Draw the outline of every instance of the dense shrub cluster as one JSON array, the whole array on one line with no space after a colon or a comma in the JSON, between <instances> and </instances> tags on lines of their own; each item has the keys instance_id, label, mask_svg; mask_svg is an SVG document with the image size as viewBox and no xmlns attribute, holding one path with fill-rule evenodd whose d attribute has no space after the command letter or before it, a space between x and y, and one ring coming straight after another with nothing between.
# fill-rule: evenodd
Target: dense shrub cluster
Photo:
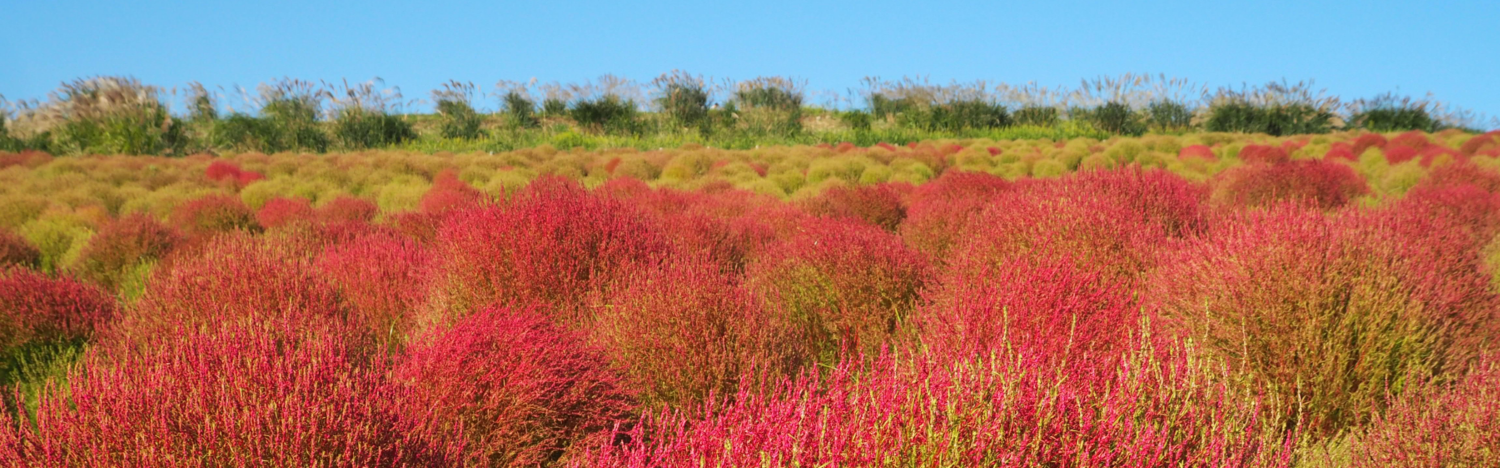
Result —
<instances>
[{"instance_id":1,"label":"dense shrub cluster","mask_svg":"<svg viewBox=\"0 0 1500 468\"><path fill-rule=\"evenodd\" d=\"M1245 466L1490 464L1495 449L1495 345L1500 339L1500 164L1491 135L1415 132L1272 136L1213 133L1051 141L969 139L726 150L693 145L660 150L538 148L487 153L425 154L379 151L311 157L296 155L53 157L33 153L0 155L0 400L0 464L64 466L274 465L279 466ZM762 110L768 125L791 84L768 81L736 97Z\"/></svg>"}]
</instances>

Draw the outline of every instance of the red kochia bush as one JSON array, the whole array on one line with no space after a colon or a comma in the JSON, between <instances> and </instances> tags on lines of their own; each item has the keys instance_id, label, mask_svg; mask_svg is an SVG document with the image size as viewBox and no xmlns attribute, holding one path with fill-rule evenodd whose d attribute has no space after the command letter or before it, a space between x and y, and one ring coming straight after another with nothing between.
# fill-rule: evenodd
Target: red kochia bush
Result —
<instances>
[{"instance_id":1,"label":"red kochia bush","mask_svg":"<svg viewBox=\"0 0 1500 468\"><path fill-rule=\"evenodd\" d=\"M1282 207L1266 212L1241 213L1225 220L1211 234L1163 260L1153 282L1160 315L1173 327L1261 380L1268 391L1285 401L1297 403L1285 417L1289 425L1298 420L1311 437L1330 435L1365 422L1385 408L1385 396L1411 385L1424 374L1449 377L1471 362L1482 340L1493 328L1496 304L1472 254L1432 253L1430 242L1448 239L1438 234L1452 229L1441 220L1354 213L1329 218L1315 211ZM1426 241L1403 234L1403 230L1428 232Z\"/></svg>"},{"instance_id":2,"label":"red kochia bush","mask_svg":"<svg viewBox=\"0 0 1500 468\"><path fill-rule=\"evenodd\" d=\"M416 318L415 311L425 304L426 292L424 281L430 259L429 252L417 243L401 237L377 232L358 236L349 241L328 246L315 260L314 266L321 276L337 287L356 315L358 323L367 324L381 342L401 342L412 329Z\"/></svg>"},{"instance_id":3,"label":"red kochia bush","mask_svg":"<svg viewBox=\"0 0 1500 468\"><path fill-rule=\"evenodd\" d=\"M443 225L438 242L435 298L443 308L460 315L487 304L539 301L572 313L590 291L605 287L617 277L669 252L669 242L652 217L645 216L620 201L589 194L574 181L546 176L532 183L508 205L457 212Z\"/></svg>"},{"instance_id":4,"label":"red kochia bush","mask_svg":"<svg viewBox=\"0 0 1500 468\"><path fill-rule=\"evenodd\" d=\"M974 219L949 265L950 274L974 279L985 270L1014 260L1037 259L1069 260L1081 271L1102 274L1106 280L1131 286L1151 266L1154 250L1169 239L1198 232L1204 225L1199 205L1203 195L1202 188L1173 175L1159 171L1124 170L1083 173L1060 179L1030 182L994 200L986 210Z\"/></svg>"},{"instance_id":5,"label":"red kochia bush","mask_svg":"<svg viewBox=\"0 0 1500 468\"><path fill-rule=\"evenodd\" d=\"M975 277L950 277L918 312L919 339L929 353L952 359L983 357L1012 348L1024 353L1039 353L1052 358L1111 363L1117 352L1123 349L1140 319L1137 307L1128 290L1105 280L1099 275L1079 271L1071 261L1042 260L1033 261L1013 260L983 271Z\"/></svg>"},{"instance_id":6,"label":"red kochia bush","mask_svg":"<svg viewBox=\"0 0 1500 468\"><path fill-rule=\"evenodd\" d=\"M1232 168L1218 175L1213 182L1213 198L1220 203L1246 207L1263 207L1282 202L1291 201L1322 209L1335 209L1348 204L1352 199L1368 192L1364 179L1350 167L1340 163L1324 160L1296 161L1270 165L1254 164Z\"/></svg>"},{"instance_id":7,"label":"red kochia bush","mask_svg":"<svg viewBox=\"0 0 1500 468\"><path fill-rule=\"evenodd\" d=\"M1420 152L1417 149L1392 143L1384 149L1384 154L1386 159L1389 164L1400 164L1409 161L1418 157Z\"/></svg>"},{"instance_id":8,"label":"red kochia bush","mask_svg":"<svg viewBox=\"0 0 1500 468\"><path fill-rule=\"evenodd\" d=\"M1472 467L1500 465L1500 356L1490 356L1470 371L1462 381L1452 386L1427 386L1407 392L1386 414L1370 424L1353 448L1354 466L1465 466Z\"/></svg>"},{"instance_id":9,"label":"red kochia bush","mask_svg":"<svg viewBox=\"0 0 1500 468\"><path fill-rule=\"evenodd\" d=\"M1119 364L1095 366L1088 362L1049 363L1002 351L992 357L956 362L924 356L882 357L866 364L850 360L819 377L815 372L780 386L743 390L722 408L708 405L700 411L646 415L640 424L622 434L627 443L604 446L571 465L620 468L731 466L974 466L997 467L1076 466L1143 467L1184 466L1291 467L1293 447L1262 422L1259 407L1225 384L1233 375L1187 357L1185 351L1135 349ZM1080 371L1098 366L1098 372Z\"/></svg>"},{"instance_id":10,"label":"red kochia bush","mask_svg":"<svg viewBox=\"0 0 1500 468\"><path fill-rule=\"evenodd\" d=\"M205 176L209 179L215 181L225 181L236 180L242 170L237 165L225 161L217 160L210 163L205 171Z\"/></svg>"},{"instance_id":11,"label":"red kochia bush","mask_svg":"<svg viewBox=\"0 0 1500 468\"><path fill-rule=\"evenodd\" d=\"M1383 135L1372 133L1359 136L1352 144L1352 151L1355 156L1361 156L1368 148L1375 147L1383 149L1388 143L1387 139Z\"/></svg>"},{"instance_id":12,"label":"red kochia bush","mask_svg":"<svg viewBox=\"0 0 1500 468\"><path fill-rule=\"evenodd\" d=\"M833 187L804 202L805 208L814 215L853 218L866 222L889 231L894 231L906 217L906 207L901 192L891 184L874 185L851 187Z\"/></svg>"},{"instance_id":13,"label":"red kochia bush","mask_svg":"<svg viewBox=\"0 0 1500 468\"><path fill-rule=\"evenodd\" d=\"M316 210L317 217L327 223L352 222L362 222L367 223L373 221L379 210L378 206L373 202L363 199L346 196L340 196L325 203Z\"/></svg>"},{"instance_id":14,"label":"red kochia bush","mask_svg":"<svg viewBox=\"0 0 1500 468\"><path fill-rule=\"evenodd\" d=\"M244 171L237 165L233 163L224 161L214 161L205 169L205 175L208 179L219 182L232 182L237 186L244 186L256 181L264 179L263 175L259 173L251 171Z\"/></svg>"},{"instance_id":15,"label":"red kochia bush","mask_svg":"<svg viewBox=\"0 0 1500 468\"><path fill-rule=\"evenodd\" d=\"M51 278L39 272L16 268L0 268L0 350L34 341L68 341L90 339L97 329L108 324L118 314L114 298L96 287L68 278Z\"/></svg>"},{"instance_id":16,"label":"red kochia bush","mask_svg":"<svg viewBox=\"0 0 1500 468\"><path fill-rule=\"evenodd\" d=\"M1400 134L1395 137L1390 139L1389 144L1391 145L1408 147L1419 151L1425 149L1432 144L1428 138L1423 132L1414 130Z\"/></svg>"},{"instance_id":17,"label":"red kochia bush","mask_svg":"<svg viewBox=\"0 0 1500 468\"><path fill-rule=\"evenodd\" d=\"M277 228L295 222L312 220L314 212L310 202L304 198L296 197L291 198L277 197L266 202L256 214L256 220L263 227L269 229Z\"/></svg>"},{"instance_id":18,"label":"red kochia bush","mask_svg":"<svg viewBox=\"0 0 1500 468\"><path fill-rule=\"evenodd\" d=\"M1333 144L1331 149L1325 153L1323 159L1328 160L1334 160L1357 161L1358 157L1353 151L1351 146L1345 143L1339 142Z\"/></svg>"},{"instance_id":19,"label":"red kochia bush","mask_svg":"<svg viewBox=\"0 0 1500 468\"><path fill-rule=\"evenodd\" d=\"M236 197L228 195L211 195L189 201L175 209L171 217L172 224L191 235L202 236L235 231L258 231L261 226L257 223L255 213Z\"/></svg>"},{"instance_id":20,"label":"red kochia bush","mask_svg":"<svg viewBox=\"0 0 1500 468\"><path fill-rule=\"evenodd\" d=\"M1218 159L1210 147L1203 145L1191 145L1181 149L1178 154L1179 159L1187 159L1196 158L1211 161Z\"/></svg>"},{"instance_id":21,"label":"red kochia bush","mask_svg":"<svg viewBox=\"0 0 1500 468\"><path fill-rule=\"evenodd\" d=\"M836 361L840 349L874 352L886 345L915 307L922 291L931 278L932 270L924 256L907 248L896 236L868 224L842 219L818 218L807 223L798 235L773 245L747 268L747 278L754 291L767 303L779 322L797 330L801 342L793 352L802 357L827 363Z\"/></svg>"},{"instance_id":22,"label":"red kochia bush","mask_svg":"<svg viewBox=\"0 0 1500 468\"><path fill-rule=\"evenodd\" d=\"M199 256L175 260L170 268L158 271L135 306L126 313L118 328L120 344L150 346L161 342L178 330L215 329L235 322L280 324L284 323L311 331L323 331L341 327L350 314L337 289L325 282L305 261L267 247L257 240L246 236L227 236L210 242Z\"/></svg>"},{"instance_id":23,"label":"red kochia bush","mask_svg":"<svg viewBox=\"0 0 1500 468\"><path fill-rule=\"evenodd\" d=\"M1239 152L1239 158L1246 163L1260 163L1271 164L1284 163L1290 161L1288 153L1283 147L1260 145L1247 145Z\"/></svg>"},{"instance_id":24,"label":"red kochia bush","mask_svg":"<svg viewBox=\"0 0 1500 468\"><path fill-rule=\"evenodd\" d=\"M726 271L741 272L749 259L777 236L776 224L782 224L780 214L794 213L801 219L808 217L804 212L770 198L738 190L713 193L667 189L652 189L636 179L618 178L605 183L595 193L622 200L633 206L652 212L661 217L661 225L679 253L693 255L706 255Z\"/></svg>"},{"instance_id":25,"label":"red kochia bush","mask_svg":"<svg viewBox=\"0 0 1500 468\"><path fill-rule=\"evenodd\" d=\"M554 461L574 444L591 444L607 441L610 429L627 418L633 407L632 397L609 370L606 358L583 342L581 337L551 325L546 314L532 308L489 307L469 316L450 329L414 342L391 378L408 395L397 402L406 417L416 421L420 433L444 434L463 447L463 466L539 466Z\"/></svg>"},{"instance_id":26,"label":"red kochia bush","mask_svg":"<svg viewBox=\"0 0 1500 468\"><path fill-rule=\"evenodd\" d=\"M33 267L39 264L41 253L22 237L5 229L0 229L0 269L10 266L27 267Z\"/></svg>"},{"instance_id":27,"label":"red kochia bush","mask_svg":"<svg viewBox=\"0 0 1500 468\"><path fill-rule=\"evenodd\" d=\"M643 391L643 400L678 407L685 404L697 405L712 393L722 396L734 392L742 377L769 379L790 373L788 357L784 356L787 337L748 290L710 262L680 259L667 265L638 271L597 305L596 324L591 327L593 335L606 349L611 360L628 378L632 386Z\"/></svg>"},{"instance_id":28,"label":"red kochia bush","mask_svg":"<svg viewBox=\"0 0 1500 468\"><path fill-rule=\"evenodd\" d=\"M1491 132L1472 137L1460 146L1459 152L1465 155L1474 156L1488 150L1500 149L1500 139L1497 139L1497 132Z\"/></svg>"},{"instance_id":29,"label":"red kochia bush","mask_svg":"<svg viewBox=\"0 0 1500 468\"><path fill-rule=\"evenodd\" d=\"M913 192L908 210L908 218L900 227L900 234L905 241L915 249L929 255L938 263L946 262L949 252L965 230L971 218L983 209L991 198L1010 189L1011 183L1000 177L984 173L949 171L934 181L918 186Z\"/></svg>"},{"instance_id":30,"label":"red kochia bush","mask_svg":"<svg viewBox=\"0 0 1500 468\"><path fill-rule=\"evenodd\" d=\"M118 288L131 268L142 263L163 259L183 241L182 236L148 215L136 213L124 216L105 225L92 237L81 253L75 268L83 278L92 281L109 289Z\"/></svg>"},{"instance_id":31,"label":"red kochia bush","mask_svg":"<svg viewBox=\"0 0 1500 468\"><path fill-rule=\"evenodd\" d=\"M478 206L485 201L485 195L481 192L459 179L456 172L449 168L440 172L435 176L433 185L419 202L419 211L426 213L445 213L451 211Z\"/></svg>"},{"instance_id":32,"label":"red kochia bush","mask_svg":"<svg viewBox=\"0 0 1500 468\"><path fill-rule=\"evenodd\" d=\"M381 408L403 397L397 387L383 386L379 372L372 369L336 333L313 340L295 338L302 330L235 325L209 332L156 337L157 349L144 353L125 352L106 356L96 349L88 353L81 364L71 372L59 391L42 396L34 425L7 419L0 426L0 464L11 466L317 466L344 467L389 466L455 466L459 460L458 447L431 444L434 439Z\"/></svg>"}]
</instances>

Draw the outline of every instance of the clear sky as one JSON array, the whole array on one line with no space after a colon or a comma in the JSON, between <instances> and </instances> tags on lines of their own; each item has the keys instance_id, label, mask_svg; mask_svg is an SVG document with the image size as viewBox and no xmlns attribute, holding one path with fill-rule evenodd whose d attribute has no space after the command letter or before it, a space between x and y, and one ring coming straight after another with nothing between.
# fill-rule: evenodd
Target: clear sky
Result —
<instances>
[{"instance_id":1,"label":"clear sky","mask_svg":"<svg viewBox=\"0 0 1500 468\"><path fill-rule=\"evenodd\" d=\"M924 75L937 82L982 80L1074 86L1080 79L1128 72L1166 74L1216 86L1314 79L1319 87L1344 98L1366 97L1390 90L1421 97L1430 91L1438 99L1493 116L1500 115L1500 1L1199 1L860 2L770 1L743 3L700 1L601 2L553 0L517 2L251 1L137 1L0 0L0 93L13 100L39 98L65 80L99 74L124 74L167 88L195 80L212 86L254 85L285 76L314 80L362 81L379 76L413 99L451 79L476 82L488 90L499 79L580 82L608 73L644 81L674 69L723 78L744 79L766 74L806 78L810 89L844 92L866 76Z\"/></svg>"}]
</instances>

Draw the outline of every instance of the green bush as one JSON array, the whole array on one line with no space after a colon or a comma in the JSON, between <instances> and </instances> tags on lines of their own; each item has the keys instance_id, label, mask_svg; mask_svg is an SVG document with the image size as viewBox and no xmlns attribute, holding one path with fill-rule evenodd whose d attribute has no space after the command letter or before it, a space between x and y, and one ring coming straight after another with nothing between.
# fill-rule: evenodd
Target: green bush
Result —
<instances>
[{"instance_id":1,"label":"green bush","mask_svg":"<svg viewBox=\"0 0 1500 468\"><path fill-rule=\"evenodd\" d=\"M629 133L637 130L637 110L635 102L612 94L608 94L596 98L588 99L582 99L574 103L569 113L571 118L580 125L595 131L601 131L607 133Z\"/></svg>"},{"instance_id":2,"label":"green bush","mask_svg":"<svg viewBox=\"0 0 1500 468\"><path fill-rule=\"evenodd\" d=\"M565 116L568 112L566 100L556 98L549 98L544 99L542 107L543 115L548 117Z\"/></svg>"},{"instance_id":3,"label":"green bush","mask_svg":"<svg viewBox=\"0 0 1500 468\"><path fill-rule=\"evenodd\" d=\"M1046 127L1051 127L1057 125L1059 121L1059 112L1057 108L1053 107L1029 106L1020 109L1013 113L1010 120L1016 125Z\"/></svg>"},{"instance_id":4,"label":"green bush","mask_svg":"<svg viewBox=\"0 0 1500 468\"><path fill-rule=\"evenodd\" d=\"M920 116L913 126L927 130L950 131L954 132L973 129L992 129L1010 126L1010 117L1004 106L976 99L949 102L932 106L925 112L915 112L909 115Z\"/></svg>"},{"instance_id":5,"label":"green bush","mask_svg":"<svg viewBox=\"0 0 1500 468\"><path fill-rule=\"evenodd\" d=\"M852 111L841 112L837 114L840 121L854 130L861 131L865 131L870 130L872 123L871 113L860 110L850 110Z\"/></svg>"},{"instance_id":6,"label":"green bush","mask_svg":"<svg viewBox=\"0 0 1500 468\"><path fill-rule=\"evenodd\" d=\"M326 152L330 143L328 135L319 127L319 115L327 92L306 81L284 79L272 84L263 84L260 88L260 116L235 115L221 121L215 126L214 137L217 146L270 153L294 150Z\"/></svg>"},{"instance_id":7,"label":"green bush","mask_svg":"<svg viewBox=\"0 0 1500 468\"><path fill-rule=\"evenodd\" d=\"M1431 117L1424 108L1378 108L1363 112L1354 116L1354 122L1362 128L1375 132L1389 132L1415 130L1434 132L1440 130L1441 126L1439 122Z\"/></svg>"},{"instance_id":8,"label":"green bush","mask_svg":"<svg viewBox=\"0 0 1500 468\"><path fill-rule=\"evenodd\" d=\"M444 85L442 90L433 91L432 95L439 118L439 133L442 138L468 140L474 140L484 136L481 126L483 119L471 105L476 88L473 84L452 81Z\"/></svg>"},{"instance_id":9,"label":"green bush","mask_svg":"<svg viewBox=\"0 0 1500 468\"><path fill-rule=\"evenodd\" d=\"M739 83L732 99L732 104L738 112L736 128L754 134L767 134L787 137L801 133L802 129L801 123L803 96L801 89L802 85L788 78L776 77L763 77Z\"/></svg>"},{"instance_id":10,"label":"green bush","mask_svg":"<svg viewBox=\"0 0 1500 468\"><path fill-rule=\"evenodd\" d=\"M1328 133L1331 129L1334 116L1331 112L1303 103L1292 103L1261 106L1246 102L1229 102L1210 107L1209 117L1205 125L1205 131L1217 132L1262 133L1274 136L1301 134Z\"/></svg>"},{"instance_id":11,"label":"green bush","mask_svg":"<svg viewBox=\"0 0 1500 468\"><path fill-rule=\"evenodd\" d=\"M708 102L709 96L702 79L679 72L660 76L652 83L658 88L655 103L668 118L678 125L703 129L708 120Z\"/></svg>"},{"instance_id":12,"label":"green bush","mask_svg":"<svg viewBox=\"0 0 1500 468\"><path fill-rule=\"evenodd\" d=\"M28 111L25 117L36 124L33 133L48 141L43 149L64 154L179 154L185 143L181 126L169 115L166 107L159 98L160 88L144 85L134 78L108 76L76 80L65 84L52 94L48 102Z\"/></svg>"},{"instance_id":13,"label":"green bush","mask_svg":"<svg viewBox=\"0 0 1500 468\"><path fill-rule=\"evenodd\" d=\"M334 134L345 149L362 149L386 146L416 139L416 133L411 124L399 116L388 114L382 111L353 107L340 110L334 121Z\"/></svg>"},{"instance_id":14,"label":"green bush","mask_svg":"<svg viewBox=\"0 0 1500 468\"><path fill-rule=\"evenodd\" d=\"M1147 110L1149 117L1149 125L1151 129L1166 132L1183 131L1189 129L1192 124L1193 112L1188 106L1180 102L1169 100L1158 100L1148 105Z\"/></svg>"},{"instance_id":15,"label":"green bush","mask_svg":"<svg viewBox=\"0 0 1500 468\"><path fill-rule=\"evenodd\" d=\"M502 98L503 107L506 123L512 127L523 128L535 128L539 123L535 114L535 104L531 99L521 92L516 90L509 90Z\"/></svg>"},{"instance_id":16,"label":"green bush","mask_svg":"<svg viewBox=\"0 0 1500 468\"><path fill-rule=\"evenodd\" d=\"M1071 113L1073 117L1088 122L1101 131L1121 135L1138 136L1146 132L1146 124L1138 113L1133 110L1129 105L1116 101L1111 101L1092 109L1076 109Z\"/></svg>"}]
</instances>

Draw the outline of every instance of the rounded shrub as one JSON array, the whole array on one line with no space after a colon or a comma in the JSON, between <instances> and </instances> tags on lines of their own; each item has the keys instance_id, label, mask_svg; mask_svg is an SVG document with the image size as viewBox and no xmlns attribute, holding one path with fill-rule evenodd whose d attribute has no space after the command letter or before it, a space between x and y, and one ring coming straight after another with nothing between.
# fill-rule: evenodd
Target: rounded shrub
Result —
<instances>
[{"instance_id":1,"label":"rounded shrub","mask_svg":"<svg viewBox=\"0 0 1500 468\"><path fill-rule=\"evenodd\" d=\"M458 463L461 447L437 445L442 439L423 432L420 426L406 423L384 408L403 397L381 381L381 372L370 367L337 333L307 340L296 327L267 328L233 323L217 330L155 336L155 348L146 352L119 352L106 355L97 348L89 352L55 392L43 396L35 414L36 425L5 420L0 435L10 449L0 451L0 462L57 466L131 466L236 465L252 461L272 466L451 466Z\"/></svg>"},{"instance_id":2,"label":"rounded shrub","mask_svg":"<svg viewBox=\"0 0 1500 468\"><path fill-rule=\"evenodd\" d=\"M787 330L780 330L760 303L736 278L724 273L714 263L682 258L660 267L643 269L633 274L599 304L591 331L633 387L640 389L643 402L679 408L692 408L712 396L726 396L738 389L742 379L773 381L778 376L794 374L795 356L787 356Z\"/></svg>"},{"instance_id":3,"label":"rounded shrub","mask_svg":"<svg viewBox=\"0 0 1500 468\"><path fill-rule=\"evenodd\" d=\"M0 268L13 267L34 267L39 264L41 254L39 250L34 247L23 237L4 229L0 229Z\"/></svg>"},{"instance_id":4,"label":"rounded shrub","mask_svg":"<svg viewBox=\"0 0 1500 468\"><path fill-rule=\"evenodd\" d=\"M172 224L191 236L204 236L237 231L256 232L261 228L253 211L236 197L228 195L210 195L188 201L174 209L170 218Z\"/></svg>"},{"instance_id":5,"label":"rounded shrub","mask_svg":"<svg viewBox=\"0 0 1500 468\"><path fill-rule=\"evenodd\" d=\"M1255 164L1236 167L1220 173L1212 182L1213 189L1212 198L1220 203L1248 207L1264 207L1287 202L1295 202L1325 210L1343 207L1355 198L1370 192L1364 179L1348 165L1324 160L1307 160L1272 164Z\"/></svg>"},{"instance_id":6,"label":"rounded shrub","mask_svg":"<svg viewBox=\"0 0 1500 468\"><path fill-rule=\"evenodd\" d=\"M795 330L799 341L792 352L815 362L836 363L841 355L874 354L887 345L903 326L915 308L932 275L931 267L924 256L907 248L898 237L877 227L846 219L817 218L804 223L793 236L770 246L748 266L746 276L750 287L766 303L778 321Z\"/></svg>"},{"instance_id":7,"label":"rounded shrub","mask_svg":"<svg viewBox=\"0 0 1500 468\"><path fill-rule=\"evenodd\" d=\"M7 349L33 342L63 342L88 340L94 336L95 332L112 323L119 313L113 297L98 288L67 277L54 278L32 270L16 268L2 268L0 272L0 348Z\"/></svg>"},{"instance_id":8,"label":"rounded shrub","mask_svg":"<svg viewBox=\"0 0 1500 468\"><path fill-rule=\"evenodd\" d=\"M120 288L141 264L156 262L165 258L185 240L180 234L147 215L137 213L124 216L105 225L90 239L72 268L83 278L112 290Z\"/></svg>"},{"instance_id":9,"label":"rounded shrub","mask_svg":"<svg viewBox=\"0 0 1500 468\"><path fill-rule=\"evenodd\" d=\"M256 213L255 217L258 224L268 229L273 229L297 222L311 221L314 211L308 199L297 197L276 197L266 202Z\"/></svg>"},{"instance_id":10,"label":"rounded shrub","mask_svg":"<svg viewBox=\"0 0 1500 468\"><path fill-rule=\"evenodd\" d=\"M899 227L900 234L907 244L941 263L946 262L950 250L961 237L971 217L983 210L991 197L1010 189L1011 183L1003 178L985 173L948 171L936 180L918 186L913 190L907 210L908 217Z\"/></svg>"},{"instance_id":11,"label":"rounded shrub","mask_svg":"<svg viewBox=\"0 0 1500 468\"><path fill-rule=\"evenodd\" d=\"M830 188L804 202L805 209L814 215L857 219L886 230L894 232L906 217L906 210L903 193L899 188L891 184L881 184L866 186L838 186Z\"/></svg>"},{"instance_id":12,"label":"rounded shrub","mask_svg":"<svg viewBox=\"0 0 1500 468\"><path fill-rule=\"evenodd\" d=\"M1284 403L1283 422L1317 440L1368 422L1387 407L1387 395L1396 394L1430 376L1441 379L1468 364L1477 350L1474 341L1482 338L1495 319L1494 299L1473 258L1464 267L1458 258L1417 253L1413 240L1396 231L1394 219L1353 214L1328 217L1314 211L1283 207L1268 211L1246 212L1221 222L1210 234L1164 259L1153 281L1157 312L1170 326L1258 380L1268 394ZM1420 231L1435 232L1447 229L1429 219Z\"/></svg>"},{"instance_id":13,"label":"rounded shrub","mask_svg":"<svg viewBox=\"0 0 1500 468\"><path fill-rule=\"evenodd\" d=\"M589 194L574 181L544 176L534 182L507 205L456 212L442 225L437 242L434 299L445 312L462 315L491 303L541 302L556 306L562 311L574 312L589 292L605 287L623 274L668 252L671 244L653 218L641 215L636 209L620 201ZM558 317L565 320L579 317Z\"/></svg>"},{"instance_id":14,"label":"rounded shrub","mask_svg":"<svg viewBox=\"0 0 1500 468\"><path fill-rule=\"evenodd\" d=\"M538 466L556 463L571 446L591 446L607 440L614 425L628 420L634 407L633 399L600 351L585 344L581 336L557 328L548 321L549 314L532 308L486 307L451 327L413 343L392 373L392 381L407 392L397 404L404 416L453 440L448 443L463 447L463 466Z\"/></svg>"},{"instance_id":15,"label":"rounded shrub","mask_svg":"<svg viewBox=\"0 0 1500 468\"><path fill-rule=\"evenodd\" d=\"M382 344L401 344L413 330L417 319L417 311L426 304L426 291L424 284L431 255L423 246L412 240L378 232L371 232L327 247L317 256L312 265L324 280L336 287L356 317L353 321L367 326Z\"/></svg>"}]
</instances>

